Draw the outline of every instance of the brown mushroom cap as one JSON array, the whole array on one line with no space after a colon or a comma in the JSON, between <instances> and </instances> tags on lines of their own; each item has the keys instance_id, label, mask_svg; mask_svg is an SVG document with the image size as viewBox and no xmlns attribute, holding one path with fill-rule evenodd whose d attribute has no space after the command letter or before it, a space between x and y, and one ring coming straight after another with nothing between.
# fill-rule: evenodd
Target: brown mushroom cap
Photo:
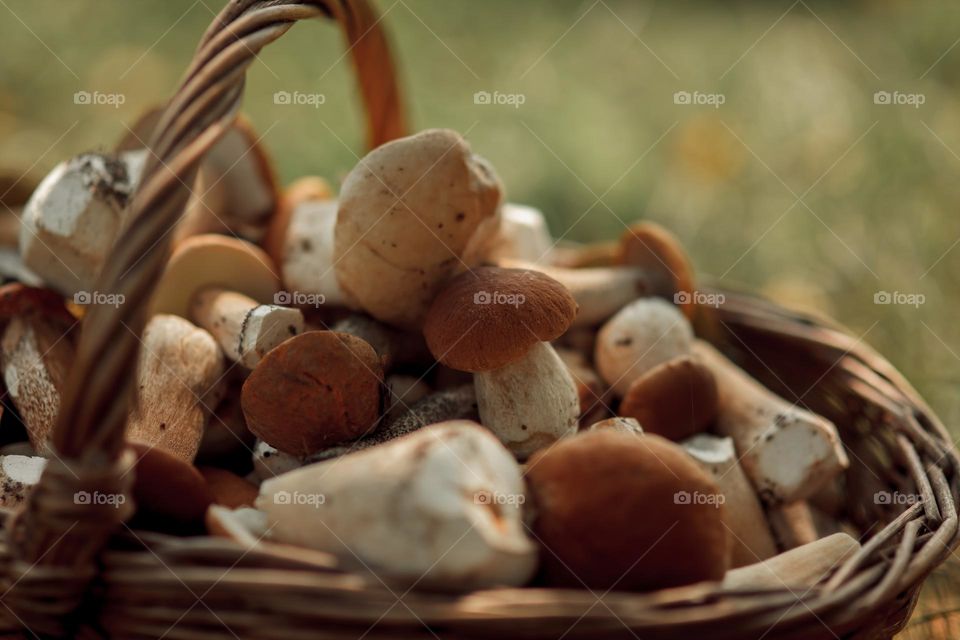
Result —
<instances>
[{"instance_id":1,"label":"brown mushroom cap","mask_svg":"<svg viewBox=\"0 0 960 640\"><path fill-rule=\"evenodd\" d=\"M673 300L674 294L682 292L688 293L687 302L680 305L689 318L693 309L692 296L694 285L694 277L692 265L682 246L675 236L660 225L650 222L641 222L631 226L621 237L617 260L618 264L645 268L662 275L662 281L655 284L655 293Z\"/></svg>"},{"instance_id":2,"label":"brown mushroom cap","mask_svg":"<svg viewBox=\"0 0 960 640\"><path fill-rule=\"evenodd\" d=\"M459 275L436 297L428 310L423 332L431 353L444 365L463 371L484 371L496 369L520 359L535 343L550 341L564 333L577 313L577 305L567 289L559 282L537 271L491 267L482 267Z\"/></svg>"},{"instance_id":3,"label":"brown mushroom cap","mask_svg":"<svg viewBox=\"0 0 960 640\"><path fill-rule=\"evenodd\" d=\"M712 371L696 357L683 355L658 365L633 382L622 400L618 415L635 418L647 432L657 434L674 441L679 441L705 430L716 417L718 410L718 392L716 379Z\"/></svg>"},{"instance_id":4,"label":"brown mushroom cap","mask_svg":"<svg viewBox=\"0 0 960 640\"><path fill-rule=\"evenodd\" d=\"M541 557L544 578L551 585L589 589L651 590L722 578L728 566L731 548L729 530L723 525L724 507L716 502L709 503L701 497L721 495L718 486L681 447L655 435L639 437L607 429L583 433L539 452L529 462L526 475L536 517L532 531L544 547Z\"/></svg>"},{"instance_id":5,"label":"brown mushroom cap","mask_svg":"<svg viewBox=\"0 0 960 640\"><path fill-rule=\"evenodd\" d=\"M164 449L139 443L132 443L128 446L134 449L137 458L134 484L132 492L138 511L143 511L153 516L172 520L177 523L186 524L203 522L204 515L212 500L207 484L200 472L190 463Z\"/></svg>"},{"instance_id":6,"label":"brown mushroom cap","mask_svg":"<svg viewBox=\"0 0 960 640\"><path fill-rule=\"evenodd\" d=\"M245 479L227 470L214 467L200 467L198 470L206 482L208 490L212 498L213 503L235 509L243 506L252 507L259 493L258 487Z\"/></svg>"},{"instance_id":7,"label":"brown mushroom cap","mask_svg":"<svg viewBox=\"0 0 960 640\"><path fill-rule=\"evenodd\" d=\"M379 417L381 387L383 375L379 357L368 343L352 335L330 331L310 331L289 339L269 352L256 367L244 383L241 394L241 406L250 431L278 450L301 457L333 445L360 437L373 427Z\"/></svg>"}]
</instances>

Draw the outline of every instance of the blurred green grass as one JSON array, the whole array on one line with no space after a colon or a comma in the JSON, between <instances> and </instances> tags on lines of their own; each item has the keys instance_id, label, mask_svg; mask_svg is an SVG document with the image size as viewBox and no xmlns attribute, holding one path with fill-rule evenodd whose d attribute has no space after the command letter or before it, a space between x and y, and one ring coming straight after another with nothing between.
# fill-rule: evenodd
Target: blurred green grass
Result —
<instances>
[{"instance_id":1,"label":"blurred green grass","mask_svg":"<svg viewBox=\"0 0 960 640\"><path fill-rule=\"evenodd\" d=\"M701 272L729 286L761 291L784 302L834 316L880 350L918 386L946 422L960 435L960 327L955 320L960 264L960 221L956 215L960 183L960 45L960 5L949 0L829 2L653 2L540 0L511 1L380 0L395 45L414 126L458 128L499 169L511 199L543 208L557 237L588 241L618 236L626 224L642 216L666 224L685 241ZM111 146L143 109L168 97L219 4L213 0L6 0L0 8L0 166L42 174L61 159L81 151ZM339 179L362 152L363 132L349 66L338 32L329 24L298 25L251 68L244 107L273 153L284 182L308 173ZM674 104L675 91L722 93L726 102L718 108ZM74 91L124 94L121 107L74 105ZM274 91L324 94L320 107L274 105ZM922 107L874 104L877 90L924 95ZM476 91L523 94L522 106L473 104ZM874 304L877 291L924 295L920 306Z\"/></svg>"}]
</instances>

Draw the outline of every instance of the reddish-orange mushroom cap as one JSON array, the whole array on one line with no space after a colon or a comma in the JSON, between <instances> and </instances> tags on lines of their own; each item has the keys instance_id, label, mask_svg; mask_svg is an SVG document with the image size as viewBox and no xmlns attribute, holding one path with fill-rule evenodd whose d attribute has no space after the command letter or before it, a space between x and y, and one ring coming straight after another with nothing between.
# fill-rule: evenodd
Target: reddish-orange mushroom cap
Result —
<instances>
[{"instance_id":1,"label":"reddish-orange mushroom cap","mask_svg":"<svg viewBox=\"0 0 960 640\"><path fill-rule=\"evenodd\" d=\"M462 371L485 371L500 368L523 357L535 343L554 340L566 331L576 314L578 307L570 293L561 283L537 271L491 267L482 267L462 274L453 279L434 300L428 311L423 331L428 347L435 358L447 366Z\"/></svg>"}]
</instances>

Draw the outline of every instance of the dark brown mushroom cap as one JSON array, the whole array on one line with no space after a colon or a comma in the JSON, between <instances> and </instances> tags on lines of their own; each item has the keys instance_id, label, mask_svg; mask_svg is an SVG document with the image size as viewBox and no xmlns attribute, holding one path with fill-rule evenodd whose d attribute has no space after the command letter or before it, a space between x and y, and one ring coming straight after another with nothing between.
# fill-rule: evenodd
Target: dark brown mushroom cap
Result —
<instances>
[{"instance_id":1,"label":"dark brown mushroom cap","mask_svg":"<svg viewBox=\"0 0 960 640\"><path fill-rule=\"evenodd\" d=\"M140 443L129 443L137 458L132 493L138 512L183 524L198 523L202 522L207 508L213 500L203 476L193 465L165 449Z\"/></svg>"},{"instance_id":2,"label":"dark brown mushroom cap","mask_svg":"<svg viewBox=\"0 0 960 640\"><path fill-rule=\"evenodd\" d=\"M608 429L585 432L539 452L529 461L526 476L535 517L532 530L543 547L541 562L543 575L548 585L580 588L646 591L723 578L732 551L729 530L724 524L725 511L718 486L682 448L656 435L635 436Z\"/></svg>"},{"instance_id":3,"label":"dark brown mushroom cap","mask_svg":"<svg viewBox=\"0 0 960 640\"><path fill-rule=\"evenodd\" d=\"M654 433L674 441L679 441L705 430L716 417L718 410L718 391L716 379L709 367L694 356L683 355L658 365L633 382L622 400L618 412L619 416L635 418L648 433Z\"/></svg>"},{"instance_id":4,"label":"dark brown mushroom cap","mask_svg":"<svg viewBox=\"0 0 960 640\"><path fill-rule=\"evenodd\" d=\"M379 417L380 407L380 392L383 376L380 360L373 348L363 340L348 334L330 331L310 331L289 339L268 353L245 381L241 393L241 406L250 431L278 450L297 456L307 456L321 449L362 436L373 427Z\"/></svg>"},{"instance_id":5,"label":"dark brown mushroom cap","mask_svg":"<svg viewBox=\"0 0 960 640\"><path fill-rule=\"evenodd\" d=\"M10 283L0 287L0 324L14 317L29 314L36 314L45 318L49 322L66 329L76 324L77 320L68 310L61 295L48 289L32 287L18 283Z\"/></svg>"},{"instance_id":6,"label":"dark brown mushroom cap","mask_svg":"<svg viewBox=\"0 0 960 640\"><path fill-rule=\"evenodd\" d=\"M455 277L434 300L427 313L423 331L429 349L437 360L451 368L463 371L486 371L502 367L521 358L535 343L553 340L565 332L579 309L569 291L559 282L537 271L483 266Z\"/></svg>"},{"instance_id":7,"label":"dark brown mushroom cap","mask_svg":"<svg viewBox=\"0 0 960 640\"><path fill-rule=\"evenodd\" d=\"M621 237L618 254L616 260L618 264L644 268L660 276L655 284L654 293L672 301L676 293L686 293L685 301L680 305L689 319L694 308L693 301L694 276L692 265L682 246L673 234L659 225L649 222L642 222L632 225Z\"/></svg>"}]
</instances>

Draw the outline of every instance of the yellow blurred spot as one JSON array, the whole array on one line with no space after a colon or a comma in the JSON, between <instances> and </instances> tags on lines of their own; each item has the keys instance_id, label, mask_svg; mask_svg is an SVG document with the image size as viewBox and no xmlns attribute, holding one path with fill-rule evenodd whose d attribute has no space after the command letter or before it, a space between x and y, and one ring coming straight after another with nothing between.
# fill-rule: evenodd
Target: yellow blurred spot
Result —
<instances>
[{"instance_id":1,"label":"yellow blurred spot","mask_svg":"<svg viewBox=\"0 0 960 640\"><path fill-rule=\"evenodd\" d=\"M717 182L730 179L739 173L744 161L744 148L722 124L718 117L711 115L698 115L680 125L673 150L674 162L694 178L702 182Z\"/></svg>"}]
</instances>

